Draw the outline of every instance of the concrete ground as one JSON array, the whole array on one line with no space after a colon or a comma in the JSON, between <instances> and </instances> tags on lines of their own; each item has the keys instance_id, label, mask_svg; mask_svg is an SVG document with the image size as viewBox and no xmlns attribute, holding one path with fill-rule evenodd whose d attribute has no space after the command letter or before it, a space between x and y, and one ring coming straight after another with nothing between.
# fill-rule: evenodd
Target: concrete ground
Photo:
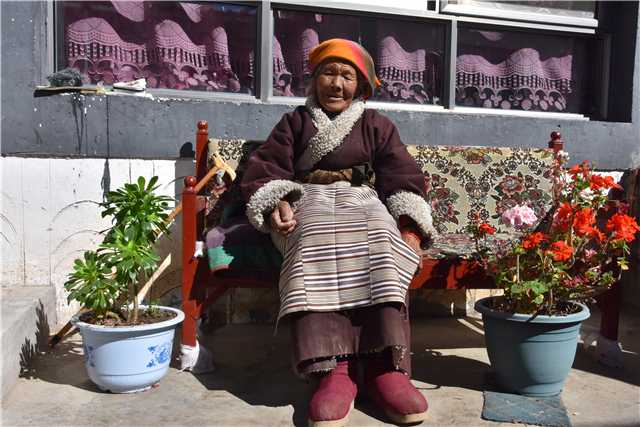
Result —
<instances>
[{"instance_id":1,"label":"concrete ground","mask_svg":"<svg viewBox=\"0 0 640 427\"><path fill-rule=\"evenodd\" d=\"M283 327L276 338L271 325L233 325L213 330L207 337L207 346L213 349L218 371L205 375L195 376L172 368L157 388L133 395L114 395L100 392L89 380L84 370L81 342L77 335L59 345L54 352L39 357L2 403L2 426L231 426L306 426L306 405L312 389L310 385L294 377L290 369L287 331ZM489 364L483 342L481 321L469 317L461 319L445 318L418 319L414 321L413 356L415 385L425 394L430 404L430 418L424 425L439 426L489 426L510 425L481 420L483 389ZM627 309L622 319L622 341L625 348L623 369L607 368L596 363L594 349L579 346L575 363L566 383L562 397L574 426L640 426L640 315L637 309ZM386 426L384 418L367 401L360 401L351 417L349 426ZM584 336L597 331L600 317L595 313L583 326Z\"/></svg>"}]
</instances>

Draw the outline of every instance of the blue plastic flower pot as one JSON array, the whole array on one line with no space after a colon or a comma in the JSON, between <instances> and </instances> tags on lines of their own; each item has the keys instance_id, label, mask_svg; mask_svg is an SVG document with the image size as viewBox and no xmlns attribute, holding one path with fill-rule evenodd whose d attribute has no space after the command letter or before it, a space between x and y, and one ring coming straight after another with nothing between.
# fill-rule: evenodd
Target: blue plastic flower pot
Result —
<instances>
[{"instance_id":1,"label":"blue plastic flower pot","mask_svg":"<svg viewBox=\"0 0 640 427\"><path fill-rule=\"evenodd\" d=\"M524 395L540 397L557 395L561 392L566 378L574 361L581 322L590 316L590 311L585 305L577 303L581 308L579 312L565 316L533 316L526 314L514 314L490 309L490 302L494 297L487 297L476 302L475 309L482 314L483 318L486 345L491 365L499 383L506 391Z\"/></svg>"},{"instance_id":2,"label":"blue plastic flower pot","mask_svg":"<svg viewBox=\"0 0 640 427\"><path fill-rule=\"evenodd\" d=\"M177 316L168 320L152 324L148 324L125 327L108 327L81 322L76 315L71 322L78 328L83 338L83 343L85 358L85 365L90 379L102 390L117 393L128 393L146 390L156 383L167 373L171 359L175 329L184 319L184 313L176 308L158 306L158 310L175 312Z\"/></svg>"}]
</instances>

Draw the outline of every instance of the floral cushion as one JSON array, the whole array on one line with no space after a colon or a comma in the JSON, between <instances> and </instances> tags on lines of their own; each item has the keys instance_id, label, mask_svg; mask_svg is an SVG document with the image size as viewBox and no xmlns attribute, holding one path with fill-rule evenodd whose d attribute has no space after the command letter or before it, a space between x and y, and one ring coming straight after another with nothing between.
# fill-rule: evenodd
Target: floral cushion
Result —
<instances>
[{"instance_id":1,"label":"floral cushion","mask_svg":"<svg viewBox=\"0 0 640 427\"><path fill-rule=\"evenodd\" d=\"M209 139L208 148L209 157L207 158L210 166L213 155L218 154L230 166L239 173L243 168L249 156L263 141L235 139L213 139Z\"/></svg>"},{"instance_id":2,"label":"floral cushion","mask_svg":"<svg viewBox=\"0 0 640 427\"><path fill-rule=\"evenodd\" d=\"M552 202L553 174L555 162L553 151L548 149L477 147L422 146L409 145L408 150L418 163L424 174L427 199L431 203L434 226L439 233L464 233L471 220L477 218L494 226L502 233L510 231L498 222L501 214L510 207L527 202L540 219L550 210Z\"/></svg>"},{"instance_id":3,"label":"floral cushion","mask_svg":"<svg viewBox=\"0 0 640 427\"><path fill-rule=\"evenodd\" d=\"M210 180L208 188L209 203L207 203L207 218L206 228L210 228L215 226L220 223L223 223L244 213L244 203L242 199L238 185L234 185L229 188L223 188L224 192L221 191L216 180ZM250 155L263 141L257 141L237 139L210 139L208 145L208 151L207 164L209 168L213 166L213 156L217 154L236 172L236 182L240 182L248 159Z\"/></svg>"},{"instance_id":4,"label":"floral cushion","mask_svg":"<svg viewBox=\"0 0 640 427\"><path fill-rule=\"evenodd\" d=\"M512 230L499 223L500 215L507 209L517 204L528 203L540 219L551 209L553 177L555 161L553 151L548 149L430 146L408 145L407 149L416 160L424 174L427 199L431 204L434 225L440 234L434 240L430 248L423 255L435 259L457 257L466 259L475 249L474 243L465 228L475 216L497 228L498 232L492 239L490 246L497 247L517 237ZM214 182L211 191L211 200L207 224L210 228L219 225L214 233L223 229L245 211L237 184L233 186L218 197ZM217 153L230 166L234 168L237 174L236 183L240 180L248 157L261 142L236 139L211 139L208 147L210 155ZM209 253L213 255L219 248L208 247ZM228 264L226 257L223 264Z\"/></svg>"}]
</instances>

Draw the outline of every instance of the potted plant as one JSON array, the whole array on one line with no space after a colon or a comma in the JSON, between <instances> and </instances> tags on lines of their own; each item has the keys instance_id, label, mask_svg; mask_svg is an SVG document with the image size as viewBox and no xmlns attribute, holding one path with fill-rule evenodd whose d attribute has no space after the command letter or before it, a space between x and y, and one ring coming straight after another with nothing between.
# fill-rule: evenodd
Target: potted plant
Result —
<instances>
[{"instance_id":1,"label":"potted plant","mask_svg":"<svg viewBox=\"0 0 640 427\"><path fill-rule=\"evenodd\" d=\"M138 295L139 284L154 271L159 258L154 251L153 246L159 235L167 232L168 206L170 198L154 194L158 177L152 177L147 184L141 176L136 183L126 184L120 189L108 193L106 200L102 205L102 217L112 216L112 226L104 231L105 238L96 251L85 251L83 258L75 260L73 268L64 286L69 293L68 299L78 301L84 309L71 320L82 334L85 357L85 364L90 378L100 389L117 393L141 391L147 389L166 374L171 357L175 328L184 318L184 314L179 310L172 308L139 306Z\"/></svg>"},{"instance_id":2,"label":"potted plant","mask_svg":"<svg viewBox=\"0 0 640 427\"><path fill-rule=\"evenodd\" d=\"M476 222L470 230L475 238L478 260L504 291L504 296L484 298L476 302L475 307L483 316L486 346L492 367L501 386L509 391L532 396L549 396L559 394L574 360L580 325L590 314L585 304L618 280L622 271L628 268L629 243L633 241L640 228L634 219L626 214L625 205L608 202L606 194L610 188L619 187L612 178L594 174L589 163L585 162L571 168L563 178L557 177L556 192L559 203L552 215L533 230L538 220L533 210L526 206L515 206L502 213L501 222L518 230L522 235L517 241L500 243L497 248L489 249L489 236L497 231L489 224Z\"/></svg>"}]
</instances>

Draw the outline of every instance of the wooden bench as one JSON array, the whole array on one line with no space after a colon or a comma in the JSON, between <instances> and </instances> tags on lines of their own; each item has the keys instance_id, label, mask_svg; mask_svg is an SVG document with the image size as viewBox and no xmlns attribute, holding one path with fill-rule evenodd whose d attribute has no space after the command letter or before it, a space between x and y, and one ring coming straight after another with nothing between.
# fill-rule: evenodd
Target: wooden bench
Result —
<instances>
[{"instance_id":1,"label":"wooden bench","mask_svg":"<svg viewBox=\"0 0 640 427\"><path fill-rule=\"evenodd\" d=\"M514 239L498 221L501 212L517 203L528 201L540 218L551 209L553 202L553 175L559 172L555 158L564 147L559 133L553 132L547 148L452 147L444 146L408 145L408 150L424 172L428 200L432 206L434 225L440 234L431 247L423 252L423 269L412 279L411 288L450 289L495 288L494 283L474 264L466 260L475 249L466 228L474 214L498 228L497 239ZM234 169L241 179L243 166L252 151L261 142L229 139L225 140L209 139L207 122L200 121L197 128L195 176L186 177L182 200L183 205L182 278L182 301L185 318L182 331L182 345L196 346L196 323L205 309L231 288L277 288L278 268L253 270L245 264L223 261L194 256L197 242L205 240L207 231L234 218L244 221L244 228L256 233L246 220L237 185L213 185L197 194L195 186L208 174L217 156ZM617 290L606 298L601 332L608 338L617 340L618 302ZM224 247L209 249L210 254L218 258L227 256ZM268 241L268 236L262 233L262 238Z\"/></svg>"}]
</instances>

